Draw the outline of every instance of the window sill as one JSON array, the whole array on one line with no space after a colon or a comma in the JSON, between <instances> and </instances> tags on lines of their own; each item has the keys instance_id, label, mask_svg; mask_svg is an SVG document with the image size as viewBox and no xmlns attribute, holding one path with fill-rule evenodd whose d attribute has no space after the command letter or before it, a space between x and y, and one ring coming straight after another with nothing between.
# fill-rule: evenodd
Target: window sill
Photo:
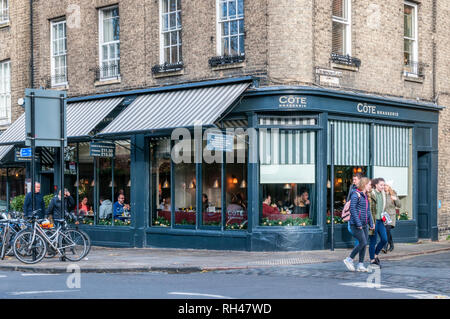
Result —
<instances>
[{"instance_id":1,"label":"window sill","mask_svg":"<svg viewBox=\"0 0 450 319\"><path fill-rule=\"evenodd\" d=\"M56 90L68 90L69 88L69 87L68 83L64 84L60 84L51 86L51 89Z\"/></svg>"},{"instance_id":2,"label":"window sill","mask_svg":"<svg viewBox=\"0 0 450 319\"><path fill-rule=\"evenodd\" d=\"M246 63L244 62L239 62L237 63L223 64L221 65L213 66L212 65L211 70L216 71L226 70L229 69L242 68L246 66Z\"/></svg>"},{"instance_id":3,"label":"window sill","mask_svg":"<svg viewBox=\"0 0 450 319\"><path fill-rule=\"evenodd\" d=\"M9 21L7 22L0 23L0 29L10 28L8 27L10 27L10 23Z\"/></svg>"},{"instance_id":4,"label":"window sill","mask_svg":"<svg viewBox=\"0 0 450 319\"><path fill-rule=\"evenodd\" d=\"M344 64L333 63L332 61L331 66L332 68L344 70L355 72L358 72L359 70L359 68L358 67Z\"/></svg>"},{"instance_id":5,"label":"window sill","mask_svg":"<svg viewBox=\"0 0 450 319\"><path fill-rule=\"evenodd\" d=\"M416 75L405 73L403 73L403 77L404 81L418 83L422 83L424 82L424 78L425 77Z\"/></svg>"},{"instance_id":6,"label":"window sill","mask_svg":"<svg viewBox=\"0 0 450 319\"><path fill-rule=\"evenodd\" d=\"M155 73L153 75L154 78L161 78L173 76L179 76L184 75L184 69L180 69L182 70L168 71L166 71Z\"/></svg>"},{"instance_id":7,"label":"window sill","mask_svg":"<svg viewBox=\"0 0 450 319\"><path fill-rule=\"evenodd\" d=\"M117 78L107 79L103 80L99 80L95 81L94 85L95 87L108 85L119 84L121 83L121 78L119 77Z\"/></svg>"}]
</instances>

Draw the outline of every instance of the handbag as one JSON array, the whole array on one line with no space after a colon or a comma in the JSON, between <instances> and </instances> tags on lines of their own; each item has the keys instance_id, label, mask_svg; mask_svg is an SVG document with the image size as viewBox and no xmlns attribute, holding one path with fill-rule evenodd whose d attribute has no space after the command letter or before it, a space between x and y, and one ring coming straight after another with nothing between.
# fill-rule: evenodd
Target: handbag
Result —
<instances>
[{"instance_id":1,"label":"handbag","mask_svg":"<svg viewBox=\"0 0 450 319\"><path fill-rule=\"evenodd\" d=\"M390 216L387 212L384 211L381 215L382 220L385 226L386 225L390 225L392 224L392 220Z\"/></svg>"}]
</instances>

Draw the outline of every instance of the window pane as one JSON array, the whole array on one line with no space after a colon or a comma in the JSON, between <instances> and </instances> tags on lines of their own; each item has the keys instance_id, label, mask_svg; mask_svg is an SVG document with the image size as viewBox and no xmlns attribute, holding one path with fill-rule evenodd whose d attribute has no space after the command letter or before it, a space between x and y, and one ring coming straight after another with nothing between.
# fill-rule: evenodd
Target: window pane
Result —
<instances>
[{"instance_id":1,"label":"window pane","mask_svg":"<svg viewBox=\"0 0 450 319\"><path fill-rule=\"evenodd\" d=\"M241 54L245 53L244 37L242 36L240 36L239 39L239 53Z\"/></svg>"},{"instance_id":2,"label":"window pane","mask_svg":"<svg viewBox=\"0 0 450 319\"><path fill-rule=\"evenodd\" d=\"M178 60L178 53L177 46L172 46L171 49L172 52L171 59L170 63L176 63Z\"/></svg>"},{"instance_id":3,"label":"window pane","mask_svg":"<svg viewBox=\"0 0 450 319\"><path fill-rule=\"evenodd\" d=\"M163 25L162 27L163 31L167 31L168 30L169 16L168 14L164 14L162 17L162 21Z\"/></svg>"},{"instance_id":4,"label":"window pane","mask_svg":"<svg viewBox=\"0 0 450 319\"><path fill-rule=\"evenodd\" d=\"M90 156L89 151L89 143L79 143L79 170L78 193L79 202L77 203L77 207L76 211L79 216L84 216L93 214L97 215L95 211L96 209L95 205L94 192L95 183L94 180L94 158ZM84 223L89 224L94 224L94 217L86 217ZM76 200L76 196L74 193L74 200Z\"/></svg>"},{"instance_id":5,"label":"window pane","mask_svg":"<svg viewBox=\"0 0 450 319\"><path fill-rule=\"evenodd\" d=\"M242 34L244 33L244 20L239 20L239 33Z\"/></svg>"},{"instance_id":6,"label":"window pane","mask_svg":"<svg viewBox=\"0 0 450 319\"><path fill-rule=\"evenodd\" d=\"M224 38L222 39L223 53L225 55L229 55L230 53L229 42L229 38L227 37L228 38Z\"/></svg>"},{"instance_id":7,"label":"window pane","mask_svg":"<svg viewBox=\"0 0 450 319\"><path fill-rule=\"evenodd\" d=\"M177 15L177 28L181 28L182 24L181 17L181 12L178 12Z\"/></svg>"},{"instance_id":8,"label":"window pane","mask_svg":"<svg viewBox=\"0 0 450 319\"><path fill-rule=\"evenodd\" d=\"M238 0L238 14L239 16L243 16L244 14L244 0Z\"/></svg>"},{"instance_id":9,"label":"window pane","mask_svg":"<svg viewBox=\"0 0 450 319\"><path fill-rule=\"evenodd\" d=\"M227 10L228 6L227 8L227 2L222 2L221 4L222 8L221 13L221 19L226 19L228 15Z\"/></svg>"},{"instance_id":10,"label":"window pane","mask_svg":"<svg viewBox=\"0 0 450 319\"><path fill-rule=\"evenodd\" d=\"M406 5L404 7L404 35L407 37L413 38L415 37L414 32L414 8L410 6Z\"/></svg>"},{"instance_id":11,"label":"window pane","mask_svg":"<svg viewBox=\"0 0 450 319\"><path fill-rule=\"evenodd\" d=\"M196 225L196 187L197 183L196 178L196 165L194 161L194 143L193 140L188 142L184 145L183 154L187 156L187 160L175 165L175 209L175 225Z\"/></svg>"},{"instance_id":12,"label":"window pane","mask_svg":"<svg viewBox=\"0 0 450 319\"><path fill-rule=\"evenodd\" d=\"M104 43L108 42L113 41L114 36L113 33L112 20L110 19L103 21L103 41Z\"/></svg>"},{"instance_id":13,"label":"window pane","mask_svg":"<svg viewBox=\"0 0 450 319\"><path fill-rule=\"evenodd\" d=\"M178 33L176 30L175 32L171 32L171 45L176 45L177 43L178 37Z\"/></svg>"},{"instance_id":14,"label":"window pane","mask_svg":"<svg viewBox=\"0 0 450 319\"><path fill-rule=\"evenodd\" d=\"M120 39L120 22L118 17L113 20L113 28L114 36L114 40L117 41Z\"/></svg>"},{"instance_id":15,"label":"window pane","mask_svg":"<svg viewBox=\"0 0 450 319\"><path fill-rule=\"evenodd\" d=\"M229 34L229 22L225 22L223 23L222 24L222 35L224 36L228 36Z\"/></svg>"},{"instance_id":16,"label":"window pane","mask_svg":"<svg viewBox=\"0 0 450 319\"><path fill-rule=\"evenodd\" d=\"M168 32L163 34L164 38L164 46L169 46L170 44L170 34L172 34Z\"/></svg>"},{"instance_id":17,"label":"window pane","mask_svg":"<svg viewBox=\"0 0 450 319\"><path fill-rule=\"evenodd\" d=\"M114 184L111 183L112 181L111 177L109 178L110 182L108 186L108 191L112 192L112 188L114 185L114 198L113 213L115 221L114 220L116 226L125 226L131 224L131 220L133 217L133 207L130 206L131 182L130 172L131 154L131 148L130 141L124 140L126 141L116 141L116 154L114 160Z\"/></svg>"},{"instance_id":18,"label":"window pane","mask_svg":"<svg viewBox=\"0 0 450 319\"><path fill-rule=\"evenodd\" d=\"M231 46L230 44L231 50L231 55L237 55L239 51L238 50L238 37L236 36L232 37L231 38Z\"/></svg>"},{"instance_id":19,"label":"window pane","mask_svg":"<svg viewBox=\"0 0 450 319\"><path fill-rule=\"evenodd\" d=\"M303 226L316 224L315 204L315 133L302 131L273 129L269 130L260 129L260 179L262 195L261 214L261 222L263 226Z\"/></svg>"},{"instance_id":20,"label":"window pane","mask_svg":"<svg viewBox=\"0 0 450 319\"><path fill-rule=\"evenodd\" d=\"M171 48L170 47L166 47L168 48L165 48L164 53L165 51L165 62L166 62L170 63L171 59L170 52L171 52Z\"/></svg>"},{"instance_id":21,"label":"window pane","mask_svg":"<svg viewBox=\"0 0 450 319\"><path fill-rule=\"evenodd\" d=\"M332 52L335 53L339 54L344 55L346 54L345 45L346 38L345 31L345 25L341 23L335 22L333 22L332 39Z\"/></svg>"},{"instance_id":22,"label":"window pane","mask_svg":"<svg viewBox=\"0 0 450 319\"><path fill-rule=\"evenodd\" d=\"M168 7L169 3L167 3L171 0L162 0L162 13L167 13L168 11Z\"/></svg>"},{"instance_id":23,"label":"window pane","mask_svg":"<svg viewBox=\"0 0 450 319\"><path fill-rule=\"evenodd\" d=\"M229 18L232 19L236 18L236 1L230 1L228 4L229 14Z\"/></svg>"},{"instance_id":24,"label":"window pane","mask_svg":"<svg viewBox=\"0 0 450 319\"><path fill-rule=\"evenodd\" d=\"M170 16L170 21L169 28L172 29L176 27L176 20L177 16L176 13L171 13Z\"/></svg>"},{"instance_id":25,"label":"window pane","mask_svg":"<svg viewBox=\"0 0 450 319\"><path fill-rule=\"evenodd\" d=\"M170 3L170 11L176 11L176 0L171 0L169 1Z\"/></svg>"},{"instance_id":26,"label":"window pane","mask_svg":"<svg viewBox=\"0 0 450 319\"><path fill-rule=\"evenodd\" d=\"M230 24L231 30L230 34L234 35L238 33L238 21L232 21Z\"/></svg>"},{"instance_id":27,"label":"window pane","mask_svg":"<svg viewBox=\"0 0 450 319\"><path fill-rule=\"evenodd\" d=\"M348 0L333 0L332 7L332 15L336 17L341 17L339 18L347 19L346 10L347 12L346 5L346 1Z\"/></svg>"},{"instance_id":28,"label":"window pane","mask_svg":"<svg viewBox=\"0 0 450 319\"><path fill-rule=\"evenodd\" d=\"M171 168L170 145L170 139L168 138L162 140L152 141L150 145L151 151L152 166L151 171L151 184L154 191L152 195L154 206L152 209L152 226L170 226L171 222Z\"/></svg>"}]
</instances>

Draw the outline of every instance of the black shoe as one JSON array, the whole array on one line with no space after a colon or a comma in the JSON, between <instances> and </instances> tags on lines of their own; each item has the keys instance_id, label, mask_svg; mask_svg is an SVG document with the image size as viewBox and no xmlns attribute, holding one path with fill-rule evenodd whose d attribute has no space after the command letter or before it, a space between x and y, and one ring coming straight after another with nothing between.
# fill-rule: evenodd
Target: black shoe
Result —
<instances>
[{"instance_id":1,"label":"black shoe","mask_svg":"<svg viewBox=\"0 0 450 319\"><path fill-rule=\"evenodd\" d=\"M388 250L390 252L392 252L394 249L394 245L392 244L390 244L390 246Z\"/></svg>"},{"instance_id":2,"label":"black shoe","mask_svg":"<svg viewBox=\"0 0 450 319\"><path fill-rule=\"evenodd\" d=\"M387 254L387 246L385 246L382 250L383 253L386 254Z\"/></svg>"}]
</instances>

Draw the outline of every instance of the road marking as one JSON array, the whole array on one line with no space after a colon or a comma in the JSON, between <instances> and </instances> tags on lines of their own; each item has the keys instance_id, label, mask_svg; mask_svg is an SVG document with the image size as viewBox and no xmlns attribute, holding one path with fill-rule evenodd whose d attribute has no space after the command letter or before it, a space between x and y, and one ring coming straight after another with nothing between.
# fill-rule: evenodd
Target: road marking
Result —
<instances>
[{"instance_id":1,"label":"road marking","mask_svg":"<svg viewBox=\"0 0 450 319\"><path fill-rule=\"evenodd\" d=\"M372 285L367 283L368 282L355 282L351 283L340 283L340 285L355 287L364 288L373 288L373 283ZM378 285L381 287L388 287L385 285Z\"/></svg>"},{"instance_id":2,"label":"road marking","mask_svg":"<svg viewBox=\"0 0 450 319\"><path fill-rule=\"evenodd\" d=\"M418 299L450 299L450 297L445 295L426 294L425 294L409 294L408 296Z\"/></svg>"},{"instance_id":3,"label":"road marking","mask_svg":"<svg viewBox=\"0 0 450 319\"><path fill-rule=\"evenodd\" d=\"M59 274L55 274L39 273L28 273L26 274L22 274L20 275L25 277L29 276L59 276Z\"/></svg>"},{"instance_id":4,"label":"road marking","mask_svg":"<svg viewBox=\"0 0 450 319\"><path fill-rule=\"evenodd\" d=\"M393 293L408 294L424 294L427 292L417 290L402 288L381 288L377 290Z\"/></svg>"},{"instance_id":5,"label":"road marking","mask_svg":"<svg viewBox=\"0 0 450 319\"><path fill-rule=\"evenodd\" d=\"M210 297L214 298L229 299L234 299L231 297L223 296L219 295L205 294L200 293L182 292L170 292L167 294L172 295L182 295L199 296Z\"/></svg>"},{"instance_id":6,"label":"road marking","mask_svg":"<svg viewBox=\"0 0 450 319\"><path fill-rule=\"evenodd\" d=\"M0 275L0 278L4 278L8 276L5 275Z\"/></svg>"},{"instance_id":7,"label":"road marking","mask_svg":"<svg viewBox=\"0 0 450 319\"><path fill-rule=\"evenodd\" d=\"M16 295L14 296L20 295L39 294L59 293L72 292L77 292L81 290L49 290L47 291L31 291L13 292L8 293L11 295Z\"/></svg>"}]
</instances>

